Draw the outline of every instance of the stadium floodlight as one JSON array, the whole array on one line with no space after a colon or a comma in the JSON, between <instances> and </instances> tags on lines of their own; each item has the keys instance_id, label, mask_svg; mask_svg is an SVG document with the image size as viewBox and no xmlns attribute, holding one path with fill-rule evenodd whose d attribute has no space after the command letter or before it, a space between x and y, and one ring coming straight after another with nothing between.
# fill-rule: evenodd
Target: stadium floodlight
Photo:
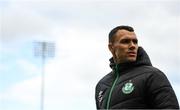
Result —
<instances>
[{"instance_id":1,"label":"stadium floodlight","mask_svg":"<svg viewBox=\"0 0 180 110\"><path fill-rule=\"evenodd\" d=\"M34 55L37 57L41 57L42 61L42 66L41 81L41 90L40 105L40 110L44 110L44 95L45 79L45 62L47 57L54 57L55 55L55 43L51 42L46 42L44 41L40 42L42 41L37 41L35 42L34 43L34 48L35 46L34 51Z\"/></svg>"}]
</instances>

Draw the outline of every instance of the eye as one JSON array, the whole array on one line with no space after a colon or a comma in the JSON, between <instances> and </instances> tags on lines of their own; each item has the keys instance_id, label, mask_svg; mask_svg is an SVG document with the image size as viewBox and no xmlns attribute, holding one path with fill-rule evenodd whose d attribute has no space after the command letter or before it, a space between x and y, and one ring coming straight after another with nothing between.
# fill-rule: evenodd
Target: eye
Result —
<instances>
[{"instance_id":1,"label":"eye","mask_svg":"<svg viewBox=\"0 0 180 110\"><path fill-rule=\"evenodd\" d=\"M133 43L136 44L138 44L138 40L137 39L133 39Z\"/></svg>"},{"instance_id":2,"label":"eye","mask_svg":"<svg viewBox=\"0 0 180 110\"><path fill-rule=\"evenodd\" d=\"M125 44L126 44L130 43L130 39L123 39L119 42Z\"/></svg>"}]
</instances>

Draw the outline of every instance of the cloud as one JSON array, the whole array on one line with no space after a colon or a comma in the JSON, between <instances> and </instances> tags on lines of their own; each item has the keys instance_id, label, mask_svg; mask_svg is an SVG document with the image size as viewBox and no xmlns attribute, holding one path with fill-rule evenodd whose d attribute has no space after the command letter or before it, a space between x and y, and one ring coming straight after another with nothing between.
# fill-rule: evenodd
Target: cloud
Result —
<instances>
[{"instance_id":1,"label":"cloud","mask_svg":"<svg viewBox=\"0 0 180 110\"><path fill-rule=\"evenodd\" d=\"M40 96L40 77L38 77L36 78L25 80L21 82L15 84L10 88L8 88L3 94L1 91L1 100L11 100L17 102L15 101L27 104L33 103L31 104L36 104Z\"/></svg>"},{"instance_id":2,"label":"cloud","mask_svg":"<svg viewBox=\"0 0 180 110\"><path fill-rule=\"evenodd\" d=\"M13 2L6 6L8 7L3 8L2 21L3 21L2 26L2 36L3 34L2 40L3 42L13 40L20 40L34 38L52 37L50 32L53 31L54 27L59 26L59 27L67 25L80 25L84 27L90 27L88 28L98 27L102 27L106 29L110 29L115 26L119 24L128 24L141 27L151 27L157 24L157 23L153 21L164 21L179 14L177 10L178 10L178 4L177 6L178 1L164 2L160 1L154 2L147 2L141 1L126 5L126 4L130 2L120 1L116 1L112 2L108 1L102 2L103 1L95 2L72 2L50 1L42 2ZM160 19L162 18L163 16L164 20ZM147 8L150 6L152 8ZM162 17L159 17L160 14ZM168 23L169 21L165 22Z\"/></svg>"},{"instance_id":3,"label":"cloud","mask_svg":"<svg viewBox=\"0 0 180 110\"><path fill-rule=\"evenodd\" d=\"M23 72L21 72L27 75L33 75L39 73L37 72L41 72L41 69L38 67L36 67L38 66L24 59L20 60L17 60L17 63L16 63L18 66Z\"/></svg>"},{"instance_id":4,"label":"cloud","mask_svg":"<svg viewBox=\"0 0 180 110\"><path fill-rule=\"evenodd\" d=\"M0 20L1 24L1 42L3 43L11 41L22 41L25 39L33 37L39 35L43 35L48 34L48 31L46 30L51 30L51 26L50 21L49 21L45 18L42 16L41 16L35 12L32 11L32 9L29 9L24 6L20 3L11 3L13 4L9 4L6 8L5 6L2 11L2 16Z\"/></svg>"}]
</instances>

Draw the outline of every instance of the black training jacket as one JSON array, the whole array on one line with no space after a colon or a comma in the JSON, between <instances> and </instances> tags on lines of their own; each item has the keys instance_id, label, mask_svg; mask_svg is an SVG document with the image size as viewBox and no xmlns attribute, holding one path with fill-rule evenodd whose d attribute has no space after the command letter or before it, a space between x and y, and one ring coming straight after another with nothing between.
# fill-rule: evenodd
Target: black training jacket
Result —
<instances>
[{"instance_id":1,"label":"black training jacket","mask_svg":"<svg viewBox=\"0 0 180 110\"><path fill-rule=\"evenodd\" d=\"M101 79L96 86L96 90L95 95L96 105L97 109L151 109L179 109L179 105L176 96L172 87L165 74L158 69L152 66L152 65L148 56L144 50L142 49L144 48L139 47L138 52L137 61L132 63L127 63L115 65L112 58L110 60L111 63L110 66L112 68L112 72L111 72Z\"/></svg>"}]
</instances>

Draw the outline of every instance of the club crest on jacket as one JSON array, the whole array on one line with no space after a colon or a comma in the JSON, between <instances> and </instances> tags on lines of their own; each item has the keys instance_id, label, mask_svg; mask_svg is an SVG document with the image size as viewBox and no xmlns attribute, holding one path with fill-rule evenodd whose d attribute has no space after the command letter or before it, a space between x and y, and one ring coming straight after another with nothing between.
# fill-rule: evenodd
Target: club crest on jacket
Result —
<instances>
[{"instance_id":1,"label":"club crest on jacket","mask_svg":"<svg viewBox=\"0 0 180 110\"><path fill-rule=\"evenodd\" d=\"M131 81L130 79L129 82L126 83L122 88L122 92L125 94L129 94L133 92L134 88L134 86L132 82Z\"/></svg>"}]
</instances>

